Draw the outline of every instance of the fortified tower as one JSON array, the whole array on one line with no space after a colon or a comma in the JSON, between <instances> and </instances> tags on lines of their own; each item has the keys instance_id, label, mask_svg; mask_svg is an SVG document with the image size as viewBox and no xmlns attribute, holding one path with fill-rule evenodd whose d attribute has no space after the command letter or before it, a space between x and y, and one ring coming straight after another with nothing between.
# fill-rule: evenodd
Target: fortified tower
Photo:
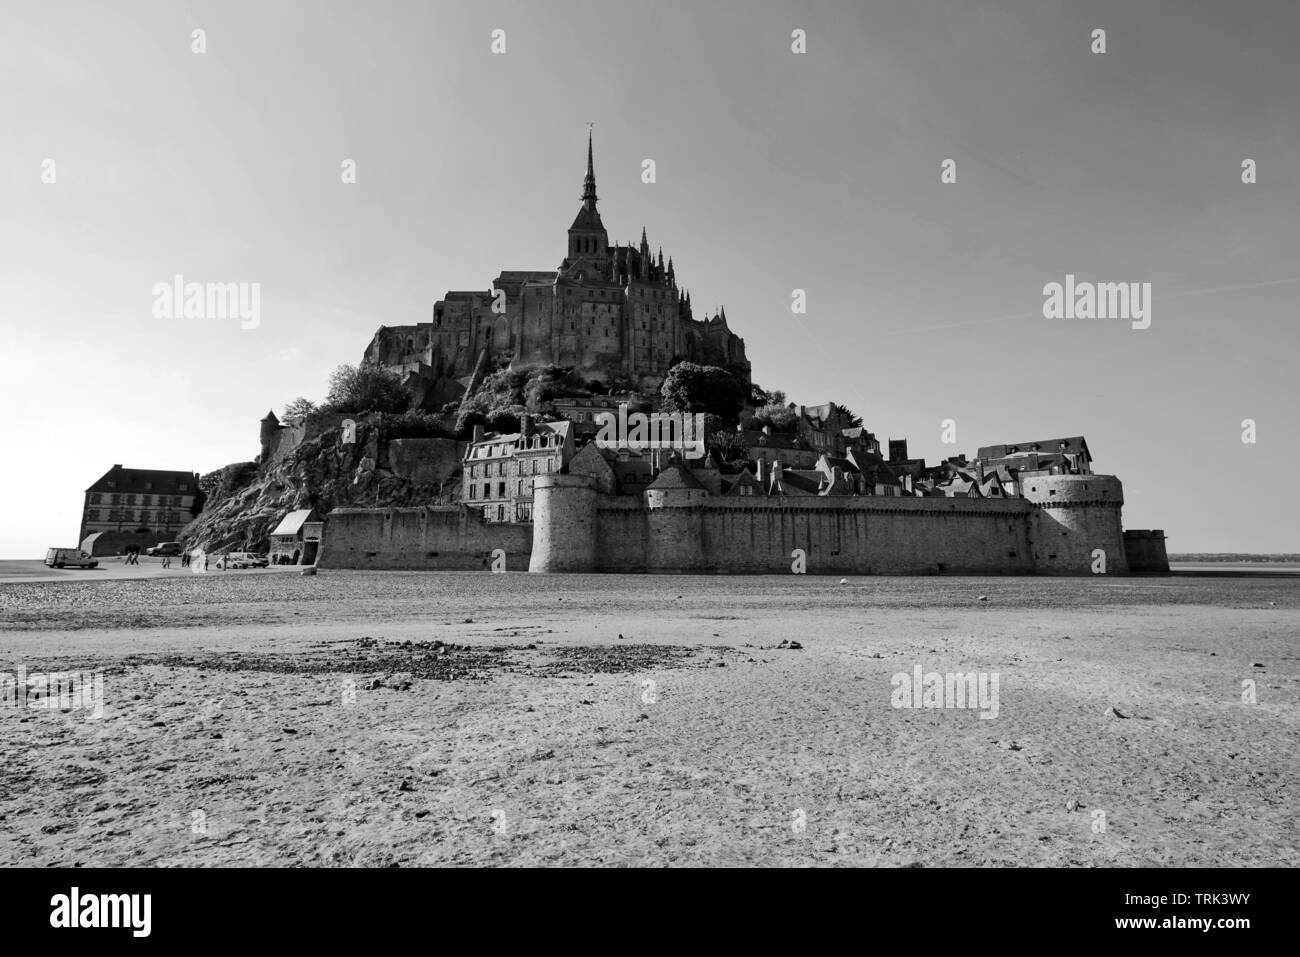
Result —
<instances>
[{"instance_id":1,"label":"fortified tower","mask_svg":"<svg viewBox=\"0 0 1300 957\"><path fill-rule=\"evenodd\" d=\"M596 562L597 494L594 478L583 474L554 473L536 477L533 488L533 538L529 572L593 572Z\"/></svg>"},{"instance_id":2,"label":"fortified tower","mask_svg":"<svg viewBox=\"0 0 1300 957\"><path fill-rule=\"evenodd\" d=\"M1101 549L1105 554L1105 575L1126 575L1129 571L1121 522L1123 491L1121 482L1114 476L1091 474L1068 474L1022 478L1021 495L1037 506L1030 518L1029 534L1032 557L1036 571L1043 574L1080 575L1090 573L1095 561L1094 550Z\"/></svg>"},{"instance_id":3,"label":"fortified tower","mask_svg":"<svg viewBox=\"0 0 1300 957\"><path fill-rule=\"evenodd\" d=\"M647 556L647 571L675 571L704 570L706 566L702 539L702 513L707 491L691 472L676 462L663 470L645 490L649 533Z\"/></svg>"}]
</instances>

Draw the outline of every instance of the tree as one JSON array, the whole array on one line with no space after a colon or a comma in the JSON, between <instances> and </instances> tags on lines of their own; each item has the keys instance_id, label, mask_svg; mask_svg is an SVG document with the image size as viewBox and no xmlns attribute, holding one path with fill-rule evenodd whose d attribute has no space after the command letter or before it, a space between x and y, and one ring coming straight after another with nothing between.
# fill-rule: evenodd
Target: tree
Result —
<instances>
[{"instance_id":1,"label":"tree","mask_svg":"<svg viewBox=\"0 0 1300 957\"><path fill-rule=\"evenodd\" d=\"M831 405L831 410L833 414L837 414L847 419L848 423L848 427L861 427L863 423L861 417L856 415L852 410L845 406L832 402Z\"/></svg>"},{"instance_id":2,"label":"tree","mask_svg":"<svg viewBox=\"0 0 1300 957\"><path fill-rule=\"evenodd\" d=\"M735 467L745 467L748 463L748 445L743 436L733 428L727 428L714 416L705 416L705 443L708 450L716 453L725 464Z\"/></svg>"},{"instance_id":3,"label":"tree","mask_svg":"<svg viewBox=\"0 0 1300 957\"><path fill-rule=\"evenodd\" d=\"M682 362L670 368L661 386L662 409L666 412L694 413L703 412L715 415L724 423L734 427L740 410L749 391L743 381L725 370L714 366L703 366L688 362Z\"/></svg>"},{"instance_id":4,"label":"tree","mask_svg":"<svg viewBox=\"0 0 1300 957\"><path fill-rule=\"evenodd\" d=\"M286 404L284 409L283 418L296 418L301 417L316 411L316 404L310 400L303 397L299 397Z\"/></svg>"},{"instance_id":5,"label":"tree","mask_svg":"<svg viewBox=\"0 0 1300 957\"><path fill-rule=\"evenodd\" d=\"M770 402L757 410L747 424L753 428L761 429L765 426L769 426L773 432L785 433L798 431L798 415L796 410L789 407L782 402ZM784 395L778 392L772 394L780 396L784 400Z\"/></svg>"},{"instance_id":6,"label":"tree","mask_svg":"<svg viewBox=\"0 0 1300 957\"><path fill-rule=\"evenodd\" d=\"M329 389L322 411L363 413L370 412L393 413L405 412L410 404L410 397L397 374L380 366L363 362L359 367L341 363L331 375Z\"/></svg>"}]
</instances>

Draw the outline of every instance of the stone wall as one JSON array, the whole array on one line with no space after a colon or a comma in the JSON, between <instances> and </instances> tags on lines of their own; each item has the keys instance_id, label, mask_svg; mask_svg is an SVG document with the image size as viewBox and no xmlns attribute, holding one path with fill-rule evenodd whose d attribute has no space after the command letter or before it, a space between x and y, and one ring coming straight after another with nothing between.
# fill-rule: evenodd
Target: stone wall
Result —
<instances>
[{"instance_id":1,"label":"stone wall","mask_svg":"<svg viewBox=\"0 0 1300 957\"><path fill-rule=\"evenodd\" d=\"M592 571L790 574L795 549L804 549L808 574L848 574L1033 573L1028 526L1035 507L1022 499L986 500L923 498L843 497L766 500L702 497L698 490L655 491L656 507L649 508L641 497L597 495L586 476L540 476L534 491L535 542L532 571ZM594 513L594 529L583 523Z\"/></svg>"},{"instance_id":2,"label":"stone wall","mask_svg":"<svg viewBox=\"0 0 1300 957\"><path fill-rule=\"evenodd\" d=\"M483 522L479 515L463 506L432 506L413 508L370 509L360 508L337 508L329 512L317 565L322 568L460 570L488 570L492 551L499 548L506 552L506 571L523 571L529 568L532 545L532 526Z\"/></svg>"},{"instance_id":3,"label":"stone wall","mask_svg":"<svg viewBox=\"0 0 1300 957\"><path fill-rule=\"evenodd\" d=\"M505 549L508 569L541 572L602 572L790 574L796 548L804 551L807 574L870 575L909 574L1092 574L1095 548L1106 551L1106 574L1123 576L1129 569L1120 522L1122 486L1111 476L1054 476L1028 480L1027 489L1035 500L889 497L799 497L767 499L704 496L699 489L654 490L642 496L601 495L588 475L554 474L536 477L532 525L484 523L477 513L461 506L408 509L337 509L329 514L321 567L484 569L493 548Z\"/></svg>"},{"instance_id":4,"label":"stone wall","mask_svg":"<svg viewBox=\"0 0 1300 957\"><path fill-rule=\"evenodd\" d=\"M1169 573L1170 569L1166 548L1166 542L1163 530L1125 530L1124 535L1124 546L1130 573Z\"/></svg>"}]
</instances>

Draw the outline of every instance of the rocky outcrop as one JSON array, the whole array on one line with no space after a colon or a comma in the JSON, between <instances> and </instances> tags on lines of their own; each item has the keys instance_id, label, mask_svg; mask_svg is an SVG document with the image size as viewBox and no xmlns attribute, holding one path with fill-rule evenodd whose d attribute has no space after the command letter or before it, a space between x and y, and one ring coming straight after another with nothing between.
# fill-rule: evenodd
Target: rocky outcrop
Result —
<instances>
[{"instance_id":1,"label":"rocky outcrop","mask_svg":"<svg viewBox=\"0 0 1300 957\"><path fill-rule=\"evenodd\" d=\"M459 460L465 444L448 439L424 439L418 445L435 444L438 468L419 468L411 455L413 442L407 439L386 440L382 423L356 425L354 441L345 443L342 429L331 429L303 443L283 458L261 469L253 463L238 463L201 478L207 498L202 512L179 536L188 546L214 550L267 551L270 533L288 511L314 507L322 516L337 506L388 507L451 504L459 500L460 482Z\"/></svg>"}]
</instances>

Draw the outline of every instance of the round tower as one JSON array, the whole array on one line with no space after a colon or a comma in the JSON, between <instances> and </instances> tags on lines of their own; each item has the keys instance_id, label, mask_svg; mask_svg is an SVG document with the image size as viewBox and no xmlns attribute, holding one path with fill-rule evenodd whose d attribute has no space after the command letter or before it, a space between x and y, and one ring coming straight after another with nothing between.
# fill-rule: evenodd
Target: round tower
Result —
<instances>
[{"instance_id":1,"label":"round tower","mask_svg":"<svg viewBox=\"0 0 1300 957\"><path fill-rule=\"evenodd\" d=\"M259 434L260 444L260 457L259 462L263 467L268 464L273 443L280 427L280 423L272 409L261 421Z\"/></svg>"},{"instance_id":2,"label":"round tower","mask_svg":"<svg viewBox=\"0 0 1300 957\"><path fill-rule=\"evenodd\" d=\"M702 537L702 508L708 493L691 472L678 463L667 467L645 491L648 513L647 569L651 571L668 572L703 570L704 560Z\"/></svg>"},{"instance_id":3,"label":"round tower","mask_svg":"<svg viewBox=\"0 0 1300 957\"><path fill-rule=\"evenodd\" d=\"M1123 491L1121 482L1115 476L1067 474L1021 478L1021 495L1037 506L1030 518L1030 536L1031 554L1038 571L1049 574L1076 575L1102 574L1099 550L1104 553L1104 575L1127 575L1128 569L1121 520Z\"/></svg>"},{"instance_id":4,"label":"round tower","mask_svg":"<svg viewBox=\"0 0 1300 957\"><path fill-rule=\"evenodd\" d=\"M589 572L596 569L596 530L597 526L595 481L591 476L555 473L540 476L534 481L533 498L533 541L529 572Z\"/></svg>"}]
</instances>

